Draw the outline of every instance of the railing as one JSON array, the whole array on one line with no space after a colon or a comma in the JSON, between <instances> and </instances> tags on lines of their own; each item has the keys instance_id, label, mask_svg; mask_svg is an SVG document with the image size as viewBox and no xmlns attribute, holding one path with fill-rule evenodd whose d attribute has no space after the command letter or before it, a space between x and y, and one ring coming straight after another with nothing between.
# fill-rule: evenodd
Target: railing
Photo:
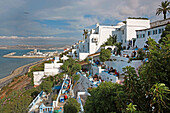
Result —
<instances>
[{"instance_id":1,"label":"railing","mask_svg":"<svg viewBox=\"0 0 170 113\"><path fill-rule=\"evenodd\" d=\"M81 100L80 96L78 96L78 103L80 103L81 112L84 112L84 110Z\"/></svg>"},{"instance_id":2,"label":"railing","mask_svg":"<svg viewBox=\"0 0 170 113\"><path fill-rule=\"evenodd\" d=\"M31 103L29 106L29 113L31 111L33 107L36 103L38 99L42 96L43 92L42 90L37 96Z\"/></svg>"},{"instance_id":3,"label":"railing","mask_svg":"<svg viewBox=\"0 0 170 113\"><path fill-rule=\"evenodd\" d=\"M40 107L40 112L38 113L49 113L49 112L53 113L54 109L53 107L45 107L47 106L43 107L44 106Z\"/></svg>"}]
</instances>

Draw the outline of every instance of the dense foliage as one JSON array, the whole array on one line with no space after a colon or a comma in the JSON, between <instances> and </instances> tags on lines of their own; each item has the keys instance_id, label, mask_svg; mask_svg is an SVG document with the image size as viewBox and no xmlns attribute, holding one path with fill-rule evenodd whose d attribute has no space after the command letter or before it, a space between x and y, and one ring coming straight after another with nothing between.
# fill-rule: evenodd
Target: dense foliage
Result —
<instances>
[{"instance_id":1,"label":"dense foliage","mask_svg":"<svg viewBox=\"0 0 170 113\"><path fill-rule=\"evenodd\" d=\"M32 100L33 100L34 96L34 92L36 92L36 89L34 88L27 90L22 90L14 91L7 97L0 99L0 112L3 113L27 113L28 111L28 107Z\"/></svg>"},{"instance_id":2,"label":"dense foliage","mask_svg":"<svg viewBox=\"0 0 170 113\"><path fill-rule=\"evenodd\" d=\"M169 40L170 36L170 24L168 24L165 28L165 29L162 34L161 36L161 40L160 38L159 43L163 43L163 40Z\"/></svg>"},{"instance_id":3,"label":"dense foliage","mask_svg":"<svg viewBox=\"0 0 170 113\"><path fill-rule=\"evenodd\" d=\"M79 113L80 109L80 105L77 101L77 100L73 98L69 98L64 105L64 113Z\"/></svg>"},{"instance_id":4,"label":"dense foliage","mask_svg":"<svg viewBox=\"0 0 170 113\"><path fill-rule=\"evenodd\" d=\"M61 67L61 68L64 72L65 73L69 75L70 76L74 75L75 73L81 70L81 65L77 63L74 59L70 58L69 59L65 61Z\"/></svg>"},{"instance_id":5,"label":"dense foliage","mask_svg":"<svg viewBox=\"0 0 170 113\"><path fill-rule=\"evenodd\" d=\"M108 60L109 58L110 60L111 52L111 51L107 49L101 49L100 56L99 55L100 61L102 61L103 62Z\"/></svg>"},{"instance_id":6,"label":"dense foliage","mask_svg":"<svg viewBox=\"0 0 170 113\"><path fill-rule=\"evenodd\" d=\"M123 91L123 86L119 85L120 84L115 84L111 82L104 82L96 88L90 89L89 92L91 95L90 97L89 95L86 101L85 108L85 112L88 113L105 113L118 112L122 111L123 110L121 109L126 107L126 104L124 104L125 95Z\"/></svg>"},{"instance_id":7,"label":"dense foliage","mask_svg":"<svg viewBox=\"0 0 170 113\"><path fill-rule=\"evenodd\" d=\"M88 113L96 113L123 112L146 112L144 113L153 112L158 113L163 112L167 113L170 112L170 89L169 91L170 83L170 75L169 77L170 69L170 64L169 66L170 58L170 41L169 32L167 32L167 26L165 31L166 35L164 35L167 39L163 39L161 43L156 43L153 39L149 38L147 44L148 44L149 52L146 57L148 58L148 61L143 63L144 64L140 67L138 71L136 71L134 67L128 66L124 68L123 68L125 79L124 77L124 82L122 86L112 83L106 83L108 82L103 83L97 88L93 89L88 92L92 95L87 98L85 108L85 112ZM121 95L120 94L118 98L117 90Z\"/></svg>"}]
</instances>

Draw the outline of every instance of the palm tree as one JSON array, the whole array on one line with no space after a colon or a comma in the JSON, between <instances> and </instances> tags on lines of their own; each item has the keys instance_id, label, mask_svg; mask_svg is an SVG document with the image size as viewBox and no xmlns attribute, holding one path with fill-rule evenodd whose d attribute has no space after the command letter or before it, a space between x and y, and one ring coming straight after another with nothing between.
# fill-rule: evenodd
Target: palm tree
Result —
<instances>
[{"instance_id":1,"label":"palm tree","mask_svg":"<svg viewBox=\"0 0 170 113\"><path fill-rule=\"evenodd\" d=\"M162 12L164 15L164 19L166 19L166 15L168 11L170 14L170 2L168 0L164 2L163 0L161 3L161 5L158 5L161 7L157 8L156 15L160 15Z\"/></svg>"}]
</instances>

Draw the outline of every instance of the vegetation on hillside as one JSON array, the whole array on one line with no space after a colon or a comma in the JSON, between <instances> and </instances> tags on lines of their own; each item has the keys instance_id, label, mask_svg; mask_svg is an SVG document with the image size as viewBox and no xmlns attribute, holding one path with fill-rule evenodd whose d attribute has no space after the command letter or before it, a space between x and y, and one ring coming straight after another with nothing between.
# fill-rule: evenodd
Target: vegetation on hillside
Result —
<instances>
[{"instance_id":1,"label":"vegetation on hillside","mask_svg":"<svg viewBox=\"0 0 170 113\"><path fill-rule=\"evenodd\" d=\"M170 64L169 66L170 58L170 53L169 55L170 47L170 40L169 36L166 40L162 40L162 42L158 44L153 39L149 38L147 43L148 43L149 52L147 56L148 58L148 62L146 62L139 68L138 73L136 71L134 67L128 66L124 68L123 68L125 79L123 85L120 85L112 83L106 83L108 82L103 83L97 88L95 88L88 92L92 95L87 98L85 106L85 112L89 113L118 112L152 112L159 113L163 112L167 113L170 112L170 89L169 91L170 83L170 75L169 77L170 69ZM165 35L168 37L169 33Z\"/></svg>"}]
</instances>

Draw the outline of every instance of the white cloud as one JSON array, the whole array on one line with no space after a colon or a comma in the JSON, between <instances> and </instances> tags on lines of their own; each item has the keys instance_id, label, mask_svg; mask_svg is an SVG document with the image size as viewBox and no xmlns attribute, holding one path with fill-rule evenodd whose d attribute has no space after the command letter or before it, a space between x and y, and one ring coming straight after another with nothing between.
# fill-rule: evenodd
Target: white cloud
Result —
<instances>
[{"instance_id":1,"label":"white cloud","mask_svg":"<svg viewBox=\"0 0 170 113\"><path fill-rule=\"evenodd\" d=\"M93 25L98 22L103 23L106 19L124 21L127 17L131 16L144 17L142 16L150 17L151 21L163 18L160 16L155 16L155 12L159 5L161 1L159 0L74 0L70 1L66 0L52 0L48 1L44 0L7 0L0 0L0 14L3 15L0 19L1 24L0 25L0 35L15 36L26 36L28 39L28 36L33 36L32 38L39 38L35 36L40 36L42 39L42 36L50 36L60 34L75 33L75 32L80 34L84 28ZM68 24L67 27L71 30L65 29L61 29L59 25L54 28L50 27L45 24L40 23L34 20L68 20L69 26ZM93 15L88 18L84 17L86 15ZM28 14L24 14L25 11L30 13ZM80 38L81 36L73 38ZM19 37L13 37L14 39ZM115 23L109 23L112 24L117 24ZM62 38L61 36L57 39ZM74 20L70 22L69 20ZM75 29L73 30L70 29Z\"/></svg>"}]
</instances>

